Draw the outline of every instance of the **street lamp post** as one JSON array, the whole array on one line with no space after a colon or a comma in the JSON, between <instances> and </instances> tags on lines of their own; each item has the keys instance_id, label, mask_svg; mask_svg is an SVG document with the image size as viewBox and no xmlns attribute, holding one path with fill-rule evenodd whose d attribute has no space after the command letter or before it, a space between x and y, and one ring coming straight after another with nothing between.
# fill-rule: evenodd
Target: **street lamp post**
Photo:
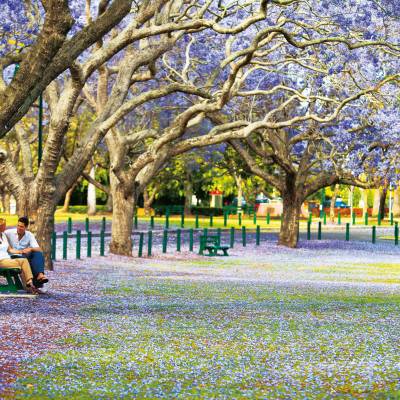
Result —
<instances>
[{"instance_id":1,"label":"street lamp post","mask_svg":"<svg viewBox=\"0 0 400 400\"><path fill-rule=\"evenodd\" d=\"M43 98L42 94L40 94L38 100L38 107L39 111L38 118L38 167L40 166L42 158L42 153L43 131ZM18 61L15 65L13 76L14 78L17 73L19 69L19 64Z\"/></svg>"},{"instance_id":2,"label":"street lamp post","mask_svg":"<svg viewBox=\"0 0 400 400\"><path fill-rule=\"evenodd\" d=\"M325 195L325 188L323 188L321 192L321 196L320 213L320 218L323 218L324 209Z\"/></svg>"},{"instance_id":3,"label":"street lamp post","mask_svg":"<svg viewBox=\"0 0 400 400\"><path fill-rule=\"evenodd\" d=\"M38 100L39 109L38 120L38 166L39 168L41 163L42 157L42 151L43 131L43 98L42 94L40 94Z\"/></svg>"}]
</instances>

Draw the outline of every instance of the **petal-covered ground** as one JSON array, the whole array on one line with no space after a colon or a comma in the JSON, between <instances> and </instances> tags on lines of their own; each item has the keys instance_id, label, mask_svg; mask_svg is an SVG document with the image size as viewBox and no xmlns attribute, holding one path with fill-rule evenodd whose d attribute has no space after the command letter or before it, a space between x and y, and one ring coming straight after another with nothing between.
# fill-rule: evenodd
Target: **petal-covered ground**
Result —
<instances>
[{"instance_id":1,"label":"petal-covered ground","mask_svg":"<svg viewBox=\"0 0 400 400\"><path fill-rule=\"evenodd\" d=\"M48 294L36 300L0 299L0 390L11 398L30 399L95 399L166 398L261 399L400 398L400 252L398 247L384 243L376 245L358 242L314 241L301 243L300 249L283 249L267 241L257 248L253 243L245 248L236 245L229 257L201 257L189 252L160 254L153 258L100 257L78 261L57 262Z\"/></svg>"}]
</instances>

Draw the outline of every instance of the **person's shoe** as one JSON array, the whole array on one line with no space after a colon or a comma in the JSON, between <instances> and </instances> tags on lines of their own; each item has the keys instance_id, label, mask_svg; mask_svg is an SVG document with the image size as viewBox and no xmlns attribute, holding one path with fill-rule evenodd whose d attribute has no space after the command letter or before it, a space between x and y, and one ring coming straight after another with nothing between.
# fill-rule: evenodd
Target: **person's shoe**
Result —
<instances>
[{"instance_id":1,"label":"person's shoe","mask_svg":"<svg viewBox=\"0 0 400 400\"><path fill-rule=\"evenodd\" d=\"M48 279L43 273L39 273L37 277L36 276L36 281L40 284L48 283L49 280Z\"/></svg>"},{"instance_id":2,"label":"person's shoe","mask_svg":"<svg viewBox=\"0 0 400 400\"><path fill-rule=\"evenodd\" d=\"M37 288L34 286L32 278L26 282L26 289L27 293L32 294L38 294Z\"/></svg>"}]
</instances>

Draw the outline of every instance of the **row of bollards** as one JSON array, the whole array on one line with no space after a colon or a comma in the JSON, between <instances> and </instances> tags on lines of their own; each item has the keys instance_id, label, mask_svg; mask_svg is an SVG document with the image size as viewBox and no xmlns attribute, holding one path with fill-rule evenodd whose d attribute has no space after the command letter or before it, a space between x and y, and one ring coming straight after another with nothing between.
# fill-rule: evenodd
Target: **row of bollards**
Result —
<instances>
[{"instance_id":1,"label":"row of bollards","mask_svg":"<svg viewBox=\"0 0 400 400\"><path fill-rule=\"evenodd\" d=\"M69 217L67 221L67 233L70 234L72 233L73 229L73 222L71 217ZM88 217L86 217L85 220L85 231L88 232L90 231L90 221ZM106 229L106 217L103 217L101 221L101 231L105 231ZM136 224L137 226L137 222L136 220Z\"/></svg>"},{"instance_id":2,"label":"row of bollards","mask_svg":"<svg viewBox=\"0 0 400 400\"><path fill-rule=\"evenodd\" d=\"M398 245L399 239L399 231L398 222L394 222L394 241L395 245ZM322 240L322 223L320 220L318 223L317 238L317 240ZM350 223L346 223L345 236L345 241L350 241ZM310 219L307 223L307 240L311 240L311 222ZM376 226L372 226L372 243L375 244L376 242Z\"/></svg>"},{"instance_id":3,"label":"row of bollards","mask_svg":"<svg viewBox=\"0 0 400 400\"><path fill-rule=\"evenodd\" d=\"M68 247L68 231L64 231L62 237L63 241L62 250L62 259L67 259ZM76 230L76 259L81 259L81 241L82 235L80 230ZM56 259L56 241L57 239L56 232L52 232L51 249L51 259L54 260ZM87 234L87 246L86 248L87 252L86 254L89 259L92 255L92 232L88 231ZM105 244L105 233L103 229L100 233L100 256L104 256Z\"/></svg>"},{"instance_id":4,"label":"row of bollards","mask_svg":"<svg viewBox=\"0 0 400 400\"><path fill-rule=\"evenodd\" d=\"M325 212L323 212L320 217L320 219L322 219L324 225L328 224L327 223L327 216ZM364 225L367 226L369 225L369 217L368 213L364 213ZM351 216L352 225L356 225L356 214L354 211ZM377 216L377 222L378 226L382 226L382 217L380 213ZM337 224L341 226L341 220L342 216L339 210L337 217ZM394 216L393 212L391 212L389 222L390 220L390 225L393 226L394 224ZM312 213L310 213L309 216L308 221L312 223Z\"/></svg>"},{"instance_id":5,"label":"row of bollards","mask_svg":"<svg viewBox=\"0 0 400 400\"><path fill-rule=\"evenodd\" d=\"M71 234L73 230L73 222L70 216L67 221L67 230L68 234ZM225 228L229 221L229 213L223 213L223 222ZM85 219L85 232L90 232L90 221L87 216ZM165 218L165 228L170 229L169 213L166 213ZM106 219L104 216L101 221L101 227L100 231L106 231ZM199 230L199 214L195 213L195 228ZM184 213L181 213L180 227L184 229L185 217ZM135 214L133 223L134 229L138 229L138 216ZM364 213L364 225L368 227L369 221L368 213ZM151 216L149 225L150 229L154 229L155 225L154 220L154 216ZM209 215L209 226L214 227L214 215ZM242 227L242 214L238 212L238 225ZM323 212L322 219L324 225L327 225L327 216L325 212ZM352 225L356 225L356 215L354 211L352 214ZM266 223L269 225L271 221L270 213L267 213L266 218ZM394 217L392 212L390 215L390 225L394 226ZM382 219L380 214L378 214L377 223L380 227L382 223ZM338 225L341 225L341 214L339 210L337 218ZM257 225L257 216L255 212L253 215L253 224ZM308 222L312 223L312 213L309 214ZM281 214L280 220L282 221L283 216Z\"/></svg>"},{"instance_id":6,"label":"row of bollards","mask_svg":"<svg viewBox=\"0 0 400 400\"><path fill-rule=\"evenodd\" d=\"M81 230L76 230L76 259L81 259L81 249L82 235ZM68 231L63 231L62 259L67 259L68 241ZM164 229L162 240L162 252L167 253L169 234L171 233L168 229ZM87 243L86 252L87 257L92 257L92 231L87 231ZM182 244L182 229L176 229L176 251L180 253ZM147 255L152 256L153 236L153 232L149 229L147 244ZM100 230L100 256L104 256L105 250L105 230ZM51 243L51 256L54 261L56 258L56 244L57 236L53 231ZM139 241L138 256L143 257L144 240L145 233L139 232ZM229 246L233 249L235 242L235 228L231 227L229 231ZM241 226L241 241L244 248L247 244L247 235L246 226ZM189 228L189 251L193 251L194 243L194 230ZM394 243L398 246L399 234L398 222L394 222ZM256 245L260 246L261 229L259 225L256 226ZM345 234L345 241L350 241L350 223L346 223ZM318 222L317 240L322 240L322 221ZM311 217L307 224L307 240L311 240ZM376 226L372 226L372 243L376 243ZM217 232L218 242L220 243L222 232L221 228L217 228ZM203 236L208 236L208 228L203 228Z\"/></svg>"},{"instance_id":7,"label":"row of bollards","mask_svg":"<svg viewBox=\"0 0 400 400\"><path fill-rule=\"evenodd\" d=\"M76 247L75 251L76 259L81 259L82 235L81 230L76 230ZM68 253L68 231L64 231L62 237L62 259L67 259ZM162 252L165 253L167 252L168 241L171 231L164 229L163 231L162 244ZM86 246L87 257L92 257L92 232L88 231L87 234ZM52 260L56 260L56 245L57 237L55 232L52 233L51 248L51 256ZM182 244L182 229L176 229L176 251L180 253ZM147 249L147 255L152 256L153 236L153 231L149 230L148 232ZM139 232L139 239L138 256L143 257L144 239L144 232ZM104 256L105 242L105 233L102 229L100 233L100 256ZM229 244L232 249L235 243L235 228L231 227L229 231ZM193 251L194 245L194 229L189 229L189 251ZM242 226L241 230L242 242L244 248L247 244L247 234L246 227ZM256 228L256 245L260 245L261 229L259 225ZM218 241L221 242L222 229L218 227L217 231ZM208 228L203 228L203 235L208 236Z\"/></svg>"}]
</instances>

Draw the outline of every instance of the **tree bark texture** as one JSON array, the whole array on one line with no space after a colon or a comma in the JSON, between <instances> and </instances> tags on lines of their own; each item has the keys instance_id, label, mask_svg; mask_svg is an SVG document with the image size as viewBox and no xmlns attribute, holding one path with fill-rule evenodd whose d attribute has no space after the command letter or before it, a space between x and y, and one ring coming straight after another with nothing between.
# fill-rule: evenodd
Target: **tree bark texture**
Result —
<instances>
[{"instance_id":1,"label":"tree bark texture","mask_svg":"<svg viewBox=\"0 0 400 400\"><path fill-rule=\"evenodd\" d=\"M70 203L72 194L76 186L75 184L73 187L68 190L65 196L64 202L62 210L62 212L68 212L69 210Z\"/></svg>"},{"instance_id":2,"label":"tree bark texture","mask_svg":"<svg viewBox=\"0 0 400 400\"><path fill-rule=\"evenodd\" d=\"M185 202L184 207L184 211L185 215L189 215L191 211L191 206L193 191L193 186L191 181L190 180L190 176L188 176L184 183Z\"/></svg>"},{"instance_id":3,"label":"tree bark texture","mask_svg":"<svg viewBox=\"0 0 400 400\"><path fill-rule=\"evenodd\" d=\"M110 185L113 201L112 228L112 234L110 246L110 252L114 254L128 256L132 256L132 242L131 235L133 223L134 205L134 196L131 194L127 194L124 186L120 184L118 180L112 172L110 175Z\"/></svg>"},{"instance_id":4,"label":"tree bark texture","mask_svg":"<svg viewBox=\"0 0 400 400\"><path fill-rule=\"evenodd\" d=\"M388 188L386 187L388 186L384 186L381 193L379 205L379 212L382 219L386 218L385 217L385 205L387 193Z\"/></svg>"},{"instance_id":5,"label":"tree bark texture","mask_svg":"<svg viewBox=\"0 0 400 400\"><path fill-rule=\"evenodd\" d=\"M336 184L334 190L331 200L330 205L330 222L333 223L334 223L335 213L335 205L338 193L339 193L339 186L340 185Z\"/></svg>"},{"instance_id":6,"label":"tree bark texture","mask_svg":"<svg viewBox=\"0 0 400 400\"><path fill-rule=\"evenodd\" d=\"M87 202L88 211L87 212L89 216L92 216L96 214L96 190L95 186L91 183L88 183ZM90 176L94 181L95 177L95 168L93 165L90 171Z\"/></svg>"},{"instance_id":7,"label":"tree bark texture","mask_svg":"<svg viewBox=\"0 0 400 400\"><path fill-rule=\"evenodd\" d=\"M380 189L373 189L374 194L373 203L373 208L372 215L374 216L378 216L379 211L380 203L381 192Z\"/></svg>"},{"instance_id":8,"label":"tree bark texture","mask_svg":"<svg viewBox=\"0 0 400 400\"><path fill-rule=\"evenodd\" d=\"M293 248L297 247L299 227L299 218L302 204L304 200L296 188L294 182L294 180L287 176L286 181L286 189L281 193L283 202L283 216L278 244L288 247Z\"/></svg>"},{"instance_id":9,"label":"tree bark texture","mask_svg":"<svg viewBox=\"0 0 400 400\"><path fill-rule=\"evenodd\" d=\"M400 215L400 188L395 188L397 189L393 190L393 213L395 217L399 217Z\"/></svg>"}]
</instances>

